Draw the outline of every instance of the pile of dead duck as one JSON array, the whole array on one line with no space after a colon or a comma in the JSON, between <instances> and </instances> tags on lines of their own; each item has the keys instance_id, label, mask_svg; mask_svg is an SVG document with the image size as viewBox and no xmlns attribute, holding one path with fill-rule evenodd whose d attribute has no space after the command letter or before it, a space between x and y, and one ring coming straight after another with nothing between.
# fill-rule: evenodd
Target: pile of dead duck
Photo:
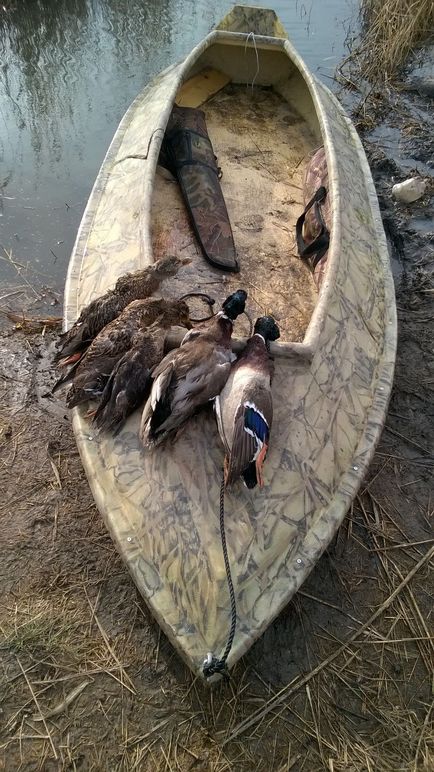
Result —
<instances>
[{"instance_id":1,"label":"pile of dead duck","mask_svg":"<svg viewBox=\"0 0 434 772\"><path fill-rule=\"evenodd\" d=\"M117 433L126 419L146 401L141 418L140 435L144 447L150 449L176 435L187 420L203 406L215 400L218 427L226 452L224 480L226 485L242 477L248 487L263 486L262 466L266 456L272 419L271 381L272 377L272 360L269 354L269 343L280 338L279 328L272 316L257 318L252 336L238 358L233 354L231 344L234 322L245 310L247 292L241 288L227 297L218 313L185 333L179 348L164 355L167 330L174 326L192 327L187 302L145 296L128 302L132 296L154 290L158 285L159 276L167 276L181 264L176 258L169 257L144 270L121 277L113 289L84 308L75 324L60 337L55 363L70 369L54 385L53 392L72 381L66 399L67 407L72 408L84 403L98 401L85 415L100 429Z\"/></svg>"}]
</instances>

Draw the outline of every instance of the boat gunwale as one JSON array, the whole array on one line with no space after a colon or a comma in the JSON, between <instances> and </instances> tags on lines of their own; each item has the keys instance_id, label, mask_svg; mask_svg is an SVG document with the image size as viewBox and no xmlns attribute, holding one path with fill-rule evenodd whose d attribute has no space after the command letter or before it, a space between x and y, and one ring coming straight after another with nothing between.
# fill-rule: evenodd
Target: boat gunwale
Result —
<instances>
[{"instance_id":1,"label":"boat gunwale","mask_svg":"<svg viewBox=\"0 0 434 772\"><path fill-rule=\"evenodd\" d=\"M98 204L104 193L106 182L110 175L116 156L121 145L125 134L137 108L142 102L146 94L154 88L156 79L164 76L177 67L176 63L170 65L151 79L137 95L131 103L121 119L105 154L94 183L89 194L81 219L71 253L66 276L63 296L64 300L63 331L68 330L76 320L78 316L77 297L75 297L76 304L73 309L70 296L78 296L79 283L88 237L95 219ZM152 134L150 144L153 138Z\"/></svg>"}]
</instances>

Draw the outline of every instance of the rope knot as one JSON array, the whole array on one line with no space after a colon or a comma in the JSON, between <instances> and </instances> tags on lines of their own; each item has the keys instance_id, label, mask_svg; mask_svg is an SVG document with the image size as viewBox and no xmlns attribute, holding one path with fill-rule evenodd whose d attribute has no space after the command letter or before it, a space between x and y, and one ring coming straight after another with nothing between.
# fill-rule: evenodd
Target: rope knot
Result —
<instances>
[{"instance_id":1,"label":"rope knot","mask_svg":"<svg viewBox=\"0 0 434 772\"><path fill-rule=\"evenodd\" d=\"M209 653L204 661L203 666L203 673L206 679L211 677L216 674L222 675L227 681L230 678L226 663L226 659L223 658L219 659Z\"/></svg>"}]
</instances>

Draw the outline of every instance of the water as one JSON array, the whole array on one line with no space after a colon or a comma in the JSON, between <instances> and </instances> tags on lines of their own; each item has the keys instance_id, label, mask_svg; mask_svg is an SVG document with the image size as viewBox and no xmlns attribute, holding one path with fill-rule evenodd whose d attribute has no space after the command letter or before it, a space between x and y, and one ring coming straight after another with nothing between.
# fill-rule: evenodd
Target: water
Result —
<instances>
[{"instance_id":1,"label":"water","mask_svg":"<svg viewBox=\"0 0 434 772\"><path fill-rule=\"evenodd\" d=\"M125 110L146 82L167 65L182 58L229 10L232 4L224 0L35 0L6 0L0 8L0 279L4 285L22 283L19 266L10 265L7 254L27 269L25 274L34 287L50 286L61 296L69 258L84 207L108 145ZM275 0L274 7L284 24L293 43L311 68L329 85L335 68L345 52L345 41L351 18L355 18L358 3L354 0L306 0L302 3L289 0Z\"/></svg>"}]
</instances>

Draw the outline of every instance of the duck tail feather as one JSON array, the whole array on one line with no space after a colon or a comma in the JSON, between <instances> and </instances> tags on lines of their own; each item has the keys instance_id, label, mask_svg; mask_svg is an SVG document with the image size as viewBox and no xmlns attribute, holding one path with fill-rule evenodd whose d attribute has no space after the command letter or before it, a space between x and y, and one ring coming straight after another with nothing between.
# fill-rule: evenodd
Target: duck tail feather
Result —
<instances>
[{"instance_id":1,"label":"duck tail feather","mask_svg":"<svg viewBox=\"0 0 434 772\"><path fill-rule=\"evenodd\" d=\"M248 489L253 489L257 484L257 480L256 467L255 462L251 462L246 469L242 472L242 477Z\"/></svg>"},{"instance_id":2,"label":"duck tail feather","mask_svg":"<svg viewBox=\"0 0 434 772\"><path fill-rule=\"evenodd\" d=\"M51 390L52 395L56 393L62 386L66 384L72 380L80 363L81 359L80 359L72 365L68 371L68 372L61 376L55 383Z\"/></svg>"}]
</instances>

